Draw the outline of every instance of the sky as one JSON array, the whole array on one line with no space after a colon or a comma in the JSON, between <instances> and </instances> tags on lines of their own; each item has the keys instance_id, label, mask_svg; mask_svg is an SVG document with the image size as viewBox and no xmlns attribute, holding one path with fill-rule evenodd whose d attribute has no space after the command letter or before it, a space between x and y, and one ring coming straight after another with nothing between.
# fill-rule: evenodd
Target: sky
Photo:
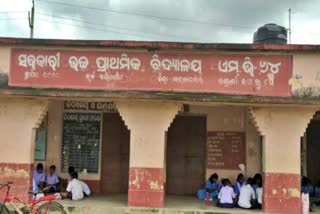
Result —
<instances>
[{"instance_id":1,"label":"sky","mask_svg":"<svg viewBox=\"0 0 320 214\"><path fill-rule=\"evenodd\" d=\"M291 44L320 44L320 0L66 0L35 0L35 15L34 38L65 39L108 40L168 41L177 42L228 43L252 43L254 32L261 26L267 23L275 23L288 28L289 18L288 8L292 8L292 35ZM28 13L32 5L32 0L0 0L0 37L29 37L30 33L28 21Z\"/></svg>"}]
</instances>

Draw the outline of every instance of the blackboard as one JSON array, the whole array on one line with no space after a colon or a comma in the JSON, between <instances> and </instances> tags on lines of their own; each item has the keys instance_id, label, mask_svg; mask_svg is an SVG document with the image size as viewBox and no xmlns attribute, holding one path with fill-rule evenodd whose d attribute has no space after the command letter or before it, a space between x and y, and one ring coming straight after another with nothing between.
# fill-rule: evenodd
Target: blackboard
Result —
<instances>
[{"instance_id":1,"label":"blackboard","mask_svg":"<svg viewBox=\"0 0 320 214\"><path fill-rule=\"evenodd\" d=\"M245 164L246 159L245 132L207 132L207 168L214 169L226 169L239 170L239 164Z\"/></svg>"},{"instance_id":2,"label":"blackboard","mask_svg":"<svg viewBox=\"0 0 320 214\"><path fill-rule=\"evenodd\" d=\"M100 148L100 137L101 117L101 113L73 113L65 112L63 116L63 129L62 152L62 171L66 172L69 166L74 166L77 171L91 173L98 173L99 164Z\"/></svg>"}]
</instances>

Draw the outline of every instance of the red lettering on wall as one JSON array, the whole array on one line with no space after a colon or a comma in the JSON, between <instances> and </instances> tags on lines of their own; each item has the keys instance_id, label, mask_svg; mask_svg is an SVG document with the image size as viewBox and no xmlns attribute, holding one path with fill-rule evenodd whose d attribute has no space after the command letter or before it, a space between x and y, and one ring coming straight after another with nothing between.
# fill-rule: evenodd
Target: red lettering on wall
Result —
<instances>
[{"instance_id":1,"label":"red lettering on wall","mask_svg":"<svg viewBox=\"0 0 320 214\"><path fill-rule=\"evenodd\" d=\"M161 53L114 51L103 52L99 51L42 50L26 49L12 49L9 82L10 86L23 87L68 88L76 89L109 90L165 91L217 93L269 96L291 96L291 90L288 82L292 72L292 57L285 55L254 55L250 54L224 55L213 54Z\"/></svg>"}]
</instances>

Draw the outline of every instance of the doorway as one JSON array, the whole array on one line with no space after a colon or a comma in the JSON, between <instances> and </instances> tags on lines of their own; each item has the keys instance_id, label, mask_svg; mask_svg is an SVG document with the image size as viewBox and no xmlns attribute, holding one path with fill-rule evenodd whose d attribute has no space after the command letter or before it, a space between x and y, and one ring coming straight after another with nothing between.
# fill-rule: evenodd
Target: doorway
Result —
<instances>
[{"instance_id":1,"label":"doorway","mask_svg":"<svg viewBox=\"0 0 320 214\"><path fill-rule=\"evenodd\" d=\"M206 116L177 115L168 130L167 136L166 179L167 184L166 188L167 194L180 195L194 195L198 189L202 186L205 179L206 130Z\"/></svg>"},{"instance_id":2,"label":"doorway","mask_svg":"<svg viewBox=\"0 0 320 214\"><path fill-rule=\"evenodd\" d=\"M317 184L320 178L320 165L316 163L320 163L320 158L319 154L320 150L320 120L318 119L312 119L307 129L306 134L306 174L313 184Z\"/></svg>"},{"instance_id":3,"label":"doorway","mask_svg":"<svg viewBox=\"0 0 320 214\"><path fill-rule=\"evenodd\" d=\"M125 125L119 113L104 113L103 117L102 140L101 170L101 193L127 193L128 189L129 169L129 162L130 140L130 132Z\"/></svg>"}]
</instances>

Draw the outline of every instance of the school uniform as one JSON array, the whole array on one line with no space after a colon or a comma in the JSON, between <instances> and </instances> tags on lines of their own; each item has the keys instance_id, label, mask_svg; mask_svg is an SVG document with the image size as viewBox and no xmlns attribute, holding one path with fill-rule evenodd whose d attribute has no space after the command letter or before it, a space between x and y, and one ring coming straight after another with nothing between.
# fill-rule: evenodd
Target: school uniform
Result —
<instances>
[{"instance_id":1,"label":"school uniform","mask_svg":"<svg viewBox=\"0 0 320 214\"><path fill-rule=\"evenodd\" d=\"M66 190L67 190L68 194L67 193L67 198L74 200L79 200L84 198L84 194L82 188L81 181L77 180L79 179L73 178L69 183Z\"/></svg>"},{"instance_id":2,"label":"school uniform","mask_svg":"<svg viewBox=\"0 0 320 214\"><path fill-rule=\"evenodd\" d=\"M256 199L257 197L258 208L261 208L262 206L262 200L263 188L261 187L257 187L256 190Z\"/></svg>"},{"instance_id":3,"label":"school uniform","mask_svg":"<svg viewBox=\"0 0 320 214\"><path fill-rule=\"evenodd\" d=\"M221 188L219 193L218 196L219 201L218 201L217 205L218 207L227 208L233 208L234 206L234 202L235 194L233 188L229 186L225 186Z\"/></svg>"},{"instance_id":4,"label":"school uniform","mask_svg":"<svg viewBox=\"0 0 320 214\"><path fill-rule=\"evenodd\" d=\"M317 185L314 189L314 202L316 205L320 205L320 187L318 186Z\"/></svg>"},{"instance_id":5,"label":"school uniform","mask_svg":"<svg viewBox=\"0 0 320 214\"><path fill-rule=\"evenodd\" d=\"M210 180L207 180L206 185L206 189L209 189L210 191L210 198L212 199L216 199L218 195L218 192L219 184L215 183L216 182L212 183L211 182Z\"/></svg>"},{"instance_id":6,"label":"school uniform","mask_svg":"<svg viewBox=\"0 0 320 214\"><path fill-rule=\"evenodd\" d=\"M33 191L36 192L39 190L39 187L41 183L45 183L45 179L46 177L44 172L40 173L36 170L34 170L33 173Z\"/></svg>"},{"instance_id":7,"label":"school uniform","mask_svg":"<svg viewBox=\"0 0 320 214\"><path fill-rule=\"evenodd\" d=\"M205 188L201 189L200 188L197 192L197 195L198 199L202 200L206 199L207 189L210 191L209 196L211 200L216 199L218 195L218 191L219 185L216 183L211 183L210 179L208 179L205 184Z\"/></svg>"},{"instance_id":8,"label":"school uniform","mask_svg":"<svg viewBox=\"0 0 320 214\"><path fill-rule=\"evenodd\" d=\"M91 193L91 191L89 187L85 182L81 181L80 181L82 189L83 192L85 197L88 197Z\"/></svg>"},{"instance_id":9,"label":"school uniform","mask_svg":"<svg viewBox=\"0 0 320 214\"><path fill-rule=\"evenodd\" d=\"M57 175L55 173L51 175L49 174L48 173L46 180L46 184L49 186L51 186L50 192L56 192L58 189L58 185L60 181Z\"/></svg>"},{"instance_id":10,"label":"school uniform","mask_svg":"<svg viewBox=\"0 0 320 214\"><path fill-rule=\"evenodd\" d=\"M234 186L234 193L238 196L240 194L240 190L243 185L242 183L241 185L241 183L237 181Z\"/></svg>"},{"instance_id":11,"label":"school uniform","mask_svg":"<svg viewBox=\"0 0 320 214\"><path fill-rule=\"evenodd\" d=\"M313 196L314 190L312 185L305 185L307 186L302 186L301 189L302 192L306 194L309 194L309 196Z\"/></svg>"},{"instance_id":12,"label":"school uniform","mask_svg":"<svg viewBox=\"0 0 320 214\"><path fill-rule=\"evenodd\" d=\"M33 183L32 188L33 193L34 192L38 192L39 191L39 187L37 186L34 178L32 180Z\"/></svg>"},{"instance_id":13,"label":"school uniform","mask_svg":"<svg viewBox=\"0 0 320 214\"><path fill-rule=\"evenodd\" d=\"M240 193L238 203L238 205L242 208L248 209L253 208L254 208L252 203L251 202L251 201L256 199L255 192L251 185L248 184L242 187L241 186Z\"/></svg>"}]
</instances>

